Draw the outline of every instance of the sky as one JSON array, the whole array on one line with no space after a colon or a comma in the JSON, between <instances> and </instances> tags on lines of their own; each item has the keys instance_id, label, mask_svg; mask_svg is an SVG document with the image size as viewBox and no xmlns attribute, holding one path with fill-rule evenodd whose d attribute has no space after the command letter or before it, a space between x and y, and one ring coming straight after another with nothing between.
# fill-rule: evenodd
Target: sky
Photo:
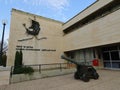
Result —
<instances>
[{"instance_id":1,"label":"sky","mask_svg":"<svg viewBox=\"0 0 120 90\"><path fill-rule=\"evenodd\" d=\"M83 10L96 1L97 0L0 0L0 41L1 41L3 29L3 25L2 22L3 20L7 21L7 23L5 29L5 33L4 40L5 40L9 39L10 23L11 17L11 12L12 8L13 8L27 12L41 16L49 18L60 21L65 22L67 21Z\"/></svg>"}]
</instances>

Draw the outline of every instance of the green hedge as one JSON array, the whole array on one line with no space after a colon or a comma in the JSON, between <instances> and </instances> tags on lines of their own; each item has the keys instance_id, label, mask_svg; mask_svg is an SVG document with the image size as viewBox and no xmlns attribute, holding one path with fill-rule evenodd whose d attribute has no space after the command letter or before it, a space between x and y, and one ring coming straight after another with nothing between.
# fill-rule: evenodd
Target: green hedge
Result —
<instances>
[{"instance_id":1,"label":"green hedge","mask_svg":"<svg viewBox=\"0 0 120 90\"><path fill-rule=\"evenodd\" d=\"M2 54L2 64L5 68L6 67L7 57L5 53L3 56Z\"/></svg>"},{"instance_id":2,"label":"green hedge","mask_svg":"<svg viewBox=\"0 0 120 90\"><path fill-rule=\"evenodd\" d=\"M33 74L34 71L32 67L20 66L19 67L15 67L13 73L14 74L29 74L29 75Z\"/></svg>"},{"instance_id":3,"label":"green hedge","mask_svg":"<svg viewBox=\"0 0 120 90\"><path fill-rule=\"evenodd\" d=\"M29 67L23 66L22 62L23 60L23 54L21 49L20 51L16 51L15 55L15 59L14 66L13 74L29 74L29 75L33 73L34 71L32 67Z\"/></svg>"}]
</instances>

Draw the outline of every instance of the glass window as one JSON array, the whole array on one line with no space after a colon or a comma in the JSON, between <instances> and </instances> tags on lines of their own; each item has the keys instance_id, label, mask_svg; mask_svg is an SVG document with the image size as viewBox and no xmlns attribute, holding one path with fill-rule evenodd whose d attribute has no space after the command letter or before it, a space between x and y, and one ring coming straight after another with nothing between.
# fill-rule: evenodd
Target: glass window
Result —
<instances>
[{"instance_id":1,"label":"glass window","mask_svg":"<svg viewBox=\"0 0 120 90\"><path fill-rule=\"evenodd\" d=\"M111 66L110 62L104 62L104 67L110 68Z\"/></svg>"},{"instance_id":2,"label":"glass window","mask_svg":"<svg viewBox=\"0 0 120 90\"><path fill-rule=\"evenodd\" d=\"M109 52L104 52L103 55L103 59L106 60L110 60Z\"/></svg>"},{"instance_id":3,"label":"glass window","mask_svg":"<svg viewBox=\"0 0 120 90\"><path fill-rule=\"evenodd\" d=\"M111 54L111 59L114 60L120 60L119 56L119 52L117 51L112 51Z\"/></svg>"},{"instance_id":4,"label":"glass window","mask_svg":"<svg viewBox=\"0 0 120 90\"><path fill-rule=\"evenodd\" d=\"M112 64L112 68L120 68L120 62L113 62Z\"/></svg>"},{"instance_id":5,"label":"glass window","mask_svg":"<svg viewBox=\"0 0 120 90\"><path fill-rule=\"evenodd\" d=\"M117 46L113 46L108 48L110 50L118 50L118 47Z\"/></svg>"},{"instance_id":6,"label":"glass window","mask_svg":"<svg viewBox=\"0 0 120 90\"><path fill-rule=\"evenodd\" d=\"M120 51L120 47L119 45L119 49Z\"/></svg>"},{"instance_id":7,"label":"glass window","mask_svg":"<svg viewBox=\"0 0 120 90\"><path fill-rule=\"evenodd\" d=\"M105 48L102 48L103 53L105 51L109 51L109 48L107 47L103 47Z\"/></svg>"}]
</instances>

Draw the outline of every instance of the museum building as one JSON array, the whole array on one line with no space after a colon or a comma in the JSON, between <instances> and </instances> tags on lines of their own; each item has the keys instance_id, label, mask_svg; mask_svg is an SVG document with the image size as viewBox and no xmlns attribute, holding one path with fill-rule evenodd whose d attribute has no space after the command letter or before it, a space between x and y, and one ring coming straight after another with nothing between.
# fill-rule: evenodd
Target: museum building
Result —
<instances>
[{"instance_id":1,"label":"museum building","mask_svg":"<svg viewBox=\"0 0 120 90\"><path fill-rule=\"evenodd\" d=\"M97 0L97 1L75 16L65 23L51 19L36 15L21 11L20 10L12 9L11 22L9 41L7 66L11 66L14 65L15 52L19 50L22 50L23 54L23 61L24 65L43 64L59 63L63 63L66 62L59 57L63 54L63 53L70 58L71 58L82 63L84 62L84 63L92 65L92 61L96 58L99 62L99 67L101 68L116 69L120 69L120 0Z\"/></svg>"}]
</instances>

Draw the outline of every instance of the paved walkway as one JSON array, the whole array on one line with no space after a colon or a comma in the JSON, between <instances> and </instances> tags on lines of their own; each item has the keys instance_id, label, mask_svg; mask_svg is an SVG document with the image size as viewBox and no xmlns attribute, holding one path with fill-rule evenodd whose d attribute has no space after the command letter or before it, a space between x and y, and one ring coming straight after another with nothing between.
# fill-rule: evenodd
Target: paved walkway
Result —
<instances>
[{"instance_id":1,"label":"paved walkway","mask_svg":"<svg viewBox=\"0 0 120 90\"><path fill-rule=\"evenodd\" d=\"M87 83L80 80L76 80L73 78L73 74L66 75L53 77L45 78L37 80L28 81L14 84L8 85L0 86L0 90L120 90L120 71L104 70L98 70L98 72L100 76L101 77L97 80L94 80L92 79L88 82Z\"/></svg>"}]
</instances>

